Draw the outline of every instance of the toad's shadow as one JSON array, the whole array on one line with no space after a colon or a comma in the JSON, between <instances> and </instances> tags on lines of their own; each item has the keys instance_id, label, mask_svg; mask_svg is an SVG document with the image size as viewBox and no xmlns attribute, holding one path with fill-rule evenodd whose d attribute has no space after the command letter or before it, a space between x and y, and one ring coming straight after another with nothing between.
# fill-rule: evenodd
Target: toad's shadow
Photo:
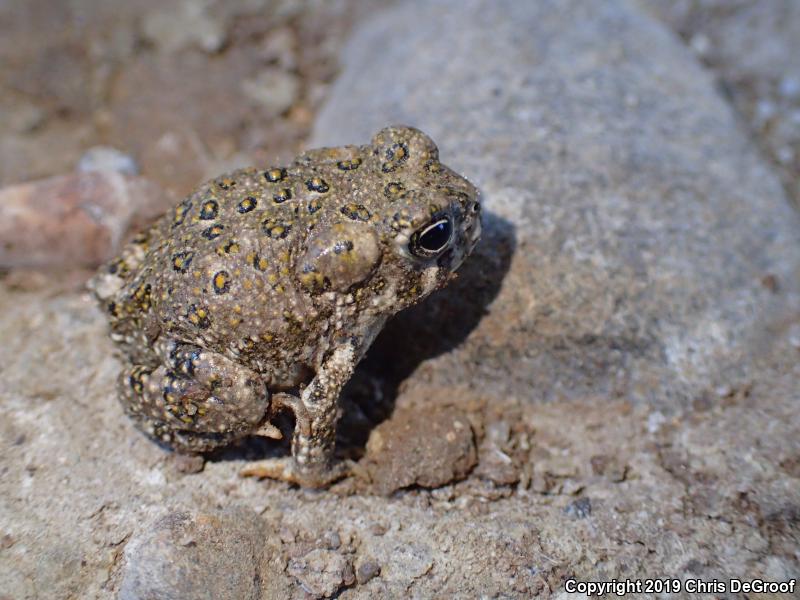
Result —
<instances>
[{"instance_id":1,"label":"toad's shadow","mask_svg":"<svg viewBox=\"0 0 800 600\"><path fill-rule=\"evenodd\" d=\"M457 279L419 304L396 315L386 325L344 389L341 396L342 416L337 428L337 454L356 459L362 455L371 430L391 414L402 382L424 361L446 353L463 343L477 325L498 293L516 247L516 239L513 223L486 210L482 215L483 237L472 254L459 269ZM248 438L235 446L214 453L211 460L251 460L288 452L288 434L282 444L260 438ZM292 423L288 420L277 424L287 434L292 430Z\"/></svg>"},{"instance_id":2,"label":"toad's shadow","mask_svg":"<svg viewBox=\"0 0 800 600\"><path fill-rule=\"evenodd\" d=\"M391 319L377 338L342 393L343 414L337 430L337 443L342 452L357 458L361 453L371 430L392 413L400 386L424 361L449 352L463 343L486 313L488 306L497 295L509 267L516 245L513 224L486 210L482 221L483 231L481 240L471 255L460 268L454 281L419 304L400 313Z\"/></svg>"}]
</instances>

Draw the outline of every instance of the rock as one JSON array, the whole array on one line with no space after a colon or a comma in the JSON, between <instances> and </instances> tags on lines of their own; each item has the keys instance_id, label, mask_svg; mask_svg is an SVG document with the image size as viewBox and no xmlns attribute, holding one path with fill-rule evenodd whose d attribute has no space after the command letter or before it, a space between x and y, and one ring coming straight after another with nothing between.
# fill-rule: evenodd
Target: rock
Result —
<instances>
[{"instance_id":1,"label":"rock","mask_svg":"<svg viewBox=\"0 0 800 600\"><path fill-rule=\"evenodd\" d=\"M379 564L373 560L368 559L361 563L356 570L356 578L359 585L364 585L372 579L380 574L381 568Z\"/></svg>"},{"instance_id":2,"label":"rock","mask_svg":"<svg viewBox=\"0 0 800 600\"><path fill-rule=\"evenodd\" d=\"M778 90L781 97L788 100L796 100L800 99L800 77L789 75L782 77L780 81Z\"/></svg>"},{"instance_id":3,"label":"rock","mask_svg":"<svg viewBox=\"0 0 800 600\"><path fill-rule=\"evenodd\" d=\"M504 421L499 421L487 425L486 434L480 445L479 452L480 462L474 473L479 477L487 479L499 485L510 485L519 481L520 477L519 470L513 459L508 452L508 446L510 435L510 425Z\"/></svg>"},{"instance_id":4,"label":"rock","mask_svg":"<svg viewBox=\"0 0 800 600\"><path fill-rule=\"evenodd\" d=\"M208 9L210 3L206 1L182 0L180 2L172 3L147 13L143 21L142 28L144 37L165 52L174 52L192 46L196 46L205 51L211 53L219 51L225 43L227 35L226 29L227 23L211 14Z\"/></svg>"},{"instance_id":5,"label":"rock","mask_svg":"<svg viewBox=\"0 0 800 600\"><path fill-rule=\"evenodd\" d=\"M748 378L748 370L769 340L768 328L775 327L799 305L800 225L773 173L765 167L704 73L657 23L616 3L555 2L524 3L471 0L459 4L412 2L382 15L356 33L345 54L345 67L317 121L312 145L361 142L390 121L420 126L439 143L443 161L470 177L482 189L488 214L484 239L452 285L428 302L397 317L375 344L386 365L406 364L411 373L416 357L436 356L429 378L442 389L467 381L480 392L518 395L530 402L599 393L657 405L667 413L687 406L693 397L722 380ZM779 293L768 292L759 282L769 272L782 284Z\"/></svg>"},{"instance_id":6,"label":"rock","mask_svg":"<svg viewBox=\"0 0 800 600\"><path fill-rule=\"evenodd\" d=\"M417 409L398 409L391 418L374 429L367 444L367 464L375 489L382 494L389 494L397 490L413 485L425 487L436 487L465 478L477 461L473 433L468 420L461 411L451 408L431 407L424 411Z\"/></svg>"},{"instance_id":7,"label":"rock","mask_svg":"<svg viewBox=\"0 0 800 600\"><path fill-rule=\"evenodd\" d=\"M572 502L565 508L564 513L577 519L583 519L591 515L592 509L591 499L587 497L583 497Z\"/></svg>"},{"instance_id":8,"label":"rock","mask_svg":"<svg viewBox=\"0 0 800 600\"><path fill-rule=\"evenodd\" d=\"M170 455L175 471L181 474L193 474L202 472L205 467L205 458L201 455L195 455L179 453L175 453Z\"/></svg>"},{"instance_id":9,"label":"rock","mask_svg":"<svg viewBox=\"0 0 800 600\"><path fill-rule=\"evenodd\" d=\"M108 171L120 173L124 175L139 175L139 168L134 158L112 147L106 146L94 146L86 151L78 163L77 170L82 173L98 171Z\"/></svg>"},{"instance_id":10,"label":"rock","mask_svg":"<svg viewBox=\"0 0 800 600\"><path fill-rule=\"evenodd\" d=\"M388 580L412 580L424 576L434 567L433 551L426 543L411 543L395 546L391 551L391 559L382 571L384 578Z\"/></svg>"},{"instance_id":11,"label":"rock","mask_svg":"<svg viewBox=\"0 0 800 600\"><path fill-rule=\"evenodd\" d=\"M320 540L322 547L327 549L334 550L338 550L342 544L340 535L336 531L331 531L325 533Z\"/></svg>"},{"instance_id":12,"label":"rock","mask_svg":"<svg viewBox=\"0 0 800 600\"><path fill-rule=\"evenodd\" d=\"M188 598L217 600L223 598L260 599L260 569L262 540L266 534L264 524L253 511L242 508L234 508L223 512L191 514L184 512L170 513L129 541L125 550L125 566L119 593L119 600L138 600L144 598L158 598L163 600Z\"/></svg>"},{"instance_id":13,"label":"rock","mask_svg":"<svg viewBox=\"0 0 800 600\"><path fill-rule=\"evenodd\" d=\"M352 585L355 580L352 565L343 555L335 551L323 549L315 549L303 556L290 562L287 571L298 580L305 591L316 598L323 597L330 597L344 586Z\"/></svg>"},{"instance_id":14,"label":"rock","mask_svg":"<svg viewBox=\"0 0 800 600\"><path fill-rule=\"evenodd\" d=\"M0 190L0 268L36 268L91 267L111 258L131 231L135 231L164 212L175 201L155 184L143 178L128 177L112 172L94 172L63 176L7 187Z\"/></svg>"},{"instance_id":15,"label":"rock","mask_svg":"<svg viewBox=\"0 0 800 600\"><path fill-rule=\"evenodd\" d=\"M800 64L795 58L800 52L800 4L792 0L776 0L769 2L732 4L726 0L705 0L700 3L688 3L681 0L637 0L693 45L696 38L705 41L701 58L718 78L733 104L779 170L788 193L800 209L800 161L796 152L800 145ZM765 118L765 108L770 118Z\"/></svg>"},{"instance_id":16,"label":"rock","mask_svg":"<svg viewBox=\"0 0 800 600\"><path fill-rule=\"evenodd\" d=\"M278 68L270 68L264 70L255 77L242 82L242 90L245 95L263 108L266 113L271 116L277 116L287 111L297 99L300 85L298 76Z\"/></svg>"}]
</instances>

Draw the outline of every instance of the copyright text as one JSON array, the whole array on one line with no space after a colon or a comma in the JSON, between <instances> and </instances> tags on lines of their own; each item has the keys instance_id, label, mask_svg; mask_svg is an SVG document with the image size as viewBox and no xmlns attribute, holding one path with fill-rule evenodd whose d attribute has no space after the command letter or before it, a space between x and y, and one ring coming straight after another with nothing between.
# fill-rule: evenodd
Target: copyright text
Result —
<instances>
[{"instance_id":1,"label":"copyright text","mask_svg":"<svg viewBox=\"0 0 800 600\"><path fill-rule=\"evenodd\" d=\"M712 580L667 578L611 580L607 581L579 581L572 578L565 581L565 591L569 593L577 593L589 596L600 596L611 594L620 597L630 594L672 594L681 592L705 594L740 593L794 593L797 586L797 579L779 582L760 579L746 579Z\"/></svg>"}]
</instances>

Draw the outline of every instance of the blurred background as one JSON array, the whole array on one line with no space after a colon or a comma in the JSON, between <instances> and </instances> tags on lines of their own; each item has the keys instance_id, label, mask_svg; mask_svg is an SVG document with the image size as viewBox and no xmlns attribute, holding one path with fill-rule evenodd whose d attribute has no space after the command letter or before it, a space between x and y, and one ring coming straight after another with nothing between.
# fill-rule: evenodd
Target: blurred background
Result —
<instances>
[{"instance_id":1,"label":"blurred background","mask_svg":"<svg viewBox=\"0 0 800 600\"><path fill-rule=\"evenodd\" d=\"M362 0L246 0L230 2L202 0L135 0L115 3L102 0L13 0L0 2L0 182L4 185L82 169L103 167L139 173L182 195L202 180L241 164L263 164L276 157L291 158L303 144L315 112L337 70L336 56L352 23L389 2Z\"/></svg>"},{"instance_id":2,"label":"blurred background","mask_svg":"<svg viewBox=\"0 0 800 600\"><path fill-rule=\"evenodd\" d=\"M337 70L337 55L353 25L396 0L129 0L121 3L102 0L4 0L0 5L0 180L1 186L76 170L106 167L140 174L182 195L203 179L237 166L290 158L303 146L316 113ZM777 166L789 195L800 206L800 3L796 0L638 0L639 4L671 28L715 75L719 84L772 163Z\"/></svg>"}]
</instances>

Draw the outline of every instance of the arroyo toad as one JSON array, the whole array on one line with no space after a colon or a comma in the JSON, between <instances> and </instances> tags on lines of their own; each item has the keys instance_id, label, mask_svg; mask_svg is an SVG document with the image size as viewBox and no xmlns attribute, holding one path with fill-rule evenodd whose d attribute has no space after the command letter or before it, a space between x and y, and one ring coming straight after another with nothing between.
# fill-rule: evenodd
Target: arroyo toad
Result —
<instances>
[{"instance_id":1,"label":"arroyo toad","mask_svg":"<svg viewBox=\"0 0 800 600\"><path fill-rule=\"evenodd\" d=\"M476 188L439 162L437 146L420 130L399 126L380 130L369 145L318 149L304 152L287 167L239 170L205 183L146 232L139 235L94 277L89 286L108 313L112 337L122 351L124 368L118 380L119 394L126 411L145 433L181 452L205 452L251 434L280 437L271 420L282 407L293 411L296 419L291 458L264 460L251 472L313 486L325 485L343 471L333 460L338 394L388 317L440 288L476 245L481 231Z\"/></svg>"}]
</instances>

